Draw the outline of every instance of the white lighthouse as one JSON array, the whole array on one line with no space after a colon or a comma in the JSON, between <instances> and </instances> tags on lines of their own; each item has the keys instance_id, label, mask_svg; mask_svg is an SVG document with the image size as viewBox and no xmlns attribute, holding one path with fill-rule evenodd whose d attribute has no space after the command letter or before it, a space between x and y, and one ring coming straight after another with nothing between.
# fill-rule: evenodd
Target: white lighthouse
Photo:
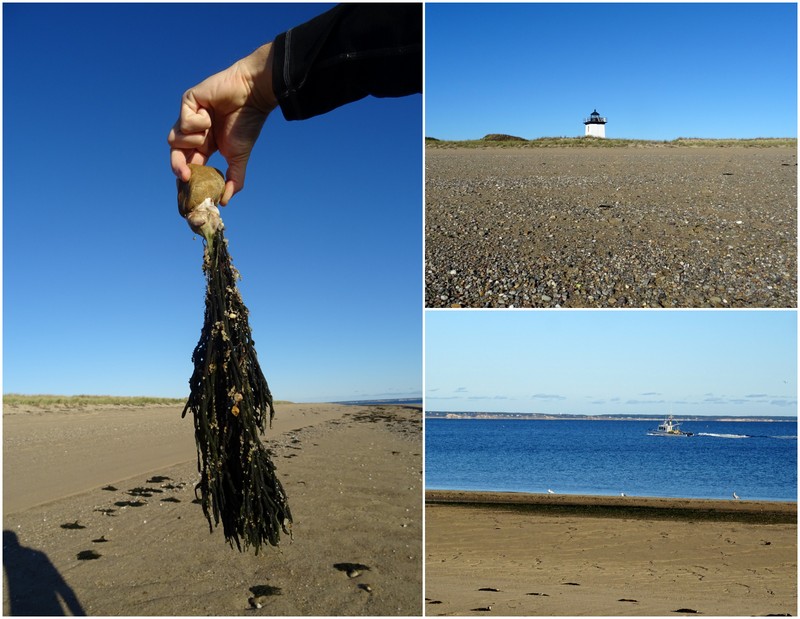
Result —
<instances>
[{"instance_id":1,"label":"white lighthouse","mask_svg":"<svg viewBox=\"0 0 800 619\"><path fill-rule=\"evenodd\" d=\"M584 119L585 131L585 136L605 138L605 125L607 121L607 118L601 117L595 109L592 113L589 118Z\"/></svg>"}]
</instances>

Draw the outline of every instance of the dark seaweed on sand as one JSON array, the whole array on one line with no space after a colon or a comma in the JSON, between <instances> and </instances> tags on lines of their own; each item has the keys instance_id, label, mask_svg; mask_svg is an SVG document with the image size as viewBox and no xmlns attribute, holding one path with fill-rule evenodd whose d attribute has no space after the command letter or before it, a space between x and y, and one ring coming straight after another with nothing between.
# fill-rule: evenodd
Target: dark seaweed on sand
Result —
<instances>
[{"instance_id":1,"label":"dark seaweed on sand","mask_svg":"<svg viewBox=\"0 0 800 619\"><path fill-rule=\"evenodd\" d=\"M238 274L232 265L221 229L206 246L204 265L207 283L205 317L200 340L193 354L194 371L190 381L190 395L183 413L193 412L198 455L200 501L211 530L222 521L225 539L240 550L253 546L257 555L263 543L278 545L281 531L289 535L292 520L285 493L276 475L269 451L260 441L259 433L264 432L267 416L271 422L274 412L272 396L257 359L248 319L248 313L236 285Z\"/></svg>"}]
</instances>

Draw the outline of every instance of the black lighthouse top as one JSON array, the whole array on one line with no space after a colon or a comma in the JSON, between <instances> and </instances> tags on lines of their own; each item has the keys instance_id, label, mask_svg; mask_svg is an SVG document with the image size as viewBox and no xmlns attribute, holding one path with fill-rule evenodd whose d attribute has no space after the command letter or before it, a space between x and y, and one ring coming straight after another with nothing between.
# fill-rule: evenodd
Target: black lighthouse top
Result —
<instances>
[{"instance_id":1,"label":"black lighthouse top","mask_svg":"<svg viewBox=\"0 0 800 619\"><path fill-rule=\"evenodd\" d=\"M584 124L607 124L607 118L601 117L595 108L590 117L584 120Z\"/></svg>"}]
</instances>

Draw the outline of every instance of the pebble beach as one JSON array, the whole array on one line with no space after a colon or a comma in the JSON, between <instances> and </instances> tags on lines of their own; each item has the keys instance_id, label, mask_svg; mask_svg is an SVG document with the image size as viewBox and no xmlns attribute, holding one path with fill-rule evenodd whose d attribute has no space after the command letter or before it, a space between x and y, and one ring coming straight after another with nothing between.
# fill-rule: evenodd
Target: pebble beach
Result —
<instances>
[{"instance_id":1,"label":"pebble beach","mask_svg":"<svg viewBox=\"0 0 800 619\"><path fill-rule=\"evenodd\" d=\"M796 307L797 291L797 150L791 147L693 146L646 145L610 148L426 147L425 300L426 307L665 307Z\"/></svg>"}]
</instances>

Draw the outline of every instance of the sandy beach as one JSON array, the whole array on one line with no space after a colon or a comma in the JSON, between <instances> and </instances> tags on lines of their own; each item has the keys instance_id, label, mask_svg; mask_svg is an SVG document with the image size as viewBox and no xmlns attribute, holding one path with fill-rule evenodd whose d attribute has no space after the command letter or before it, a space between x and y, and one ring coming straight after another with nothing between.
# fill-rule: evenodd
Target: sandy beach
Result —
<instances>
[{"instance_id":1,"label":"sandy beach","mask_svg":"<svg viewBox=\"0 0 800 619\"><path fill-rule=\"evenodd\" d=\"M645 146L606 148L555 147L541 148L426 148L426 284L425 305L431 307L796 307L797 292L796 267L797 150L790 147Z\"/></svg>"},{"instance_id":2,"label":"sandy beach","mask_svg":"<svg viewBox=\"0 0 800 619\"><path fill-rule=\"evenodd\" d=\"M84 410L5 408L3 489L4 567L3 609L5 614L164 615L419 615L422 611L422 474L421 410L396 406L355 407L326 404L281 404L267 438L294 516L293 539L283 538L279 548L268 548L257 556L229 548L220 529L211 533L193 492L198 478L192 420L180 418L181 408L171 406L135 407L90 407ZM247 600L256 596L262 607L254 610Z\"/></svg>"},{"instance_id":3,"label":"sandy beach","mask_svg":"<svg viewBox=\"0 0 800 619\"><path fill-rule=\"evenodd\" d=\"M722 616L797 614L797 503L613 497L592 497L463 492L427 491L426 496L426 615L659 616L700 614Z\"/></svg>"}]
</instances>

